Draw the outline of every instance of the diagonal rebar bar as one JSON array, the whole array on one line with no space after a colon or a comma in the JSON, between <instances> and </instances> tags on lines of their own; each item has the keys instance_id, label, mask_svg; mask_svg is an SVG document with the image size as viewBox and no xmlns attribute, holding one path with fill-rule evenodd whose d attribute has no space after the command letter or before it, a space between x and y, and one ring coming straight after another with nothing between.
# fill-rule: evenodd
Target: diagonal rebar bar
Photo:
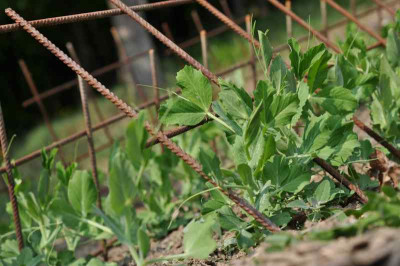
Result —
<instances>
[{"instance_id":1,"label":"diagonal rebar bar","mask_svg":"<svg viewBox=\"0 0 400 266\"><path fill-rule=\"evenodd\" d=\"M15 195L15 190L14 192L15 185L13 176L12 172L12 168L8 154L8 150L9 146L7 137L6 132L2 109L0 103L0 137L1 147L3 155L3 162L4 160L7 176L7 184L9 196L11 204L16 235L19 250L21 251L24 247L23 238L20 219L17 199Z\"/></svg>"},{"instance_id":2,"label":"diagonal rebar bar","mask_svg":"<svg viewBox=\"0 0 400 266\"><path fill-rule=\"evenodd\" d=\"M61 61L70 68L91 86L97 90L107 99L115 105L128 116L133 118L137 118L137 112L107 89L105 86L98 81L79 65L70 58L43 35L13 10L11 8L7 8L5 13L23 28L28 33ZM263 226L270 231L280 231L280 228L278 227L262 214L248 203L239 197L230 190L225 190L208 177L202 170L202 167L196 160L186 153L178 146L169 139L166 135L161 132L155 133L150 124L146 121L144 126L150 135L157 136L160 142L174 153L208 182L217 188L235 203L250 215ZM145 25L150 26L147 22L134 13L131 9L120 1L112 0L113 4L115 2L119 8L126 13L130 13ZM216 78L216 76L203 67L196 60L195 62L203 68L204 72L208 73L210 78ZM173 43L161 34L160 39L168 43ZM181 58L187 58L183 53Z\"/></svg>"}]
</instances>

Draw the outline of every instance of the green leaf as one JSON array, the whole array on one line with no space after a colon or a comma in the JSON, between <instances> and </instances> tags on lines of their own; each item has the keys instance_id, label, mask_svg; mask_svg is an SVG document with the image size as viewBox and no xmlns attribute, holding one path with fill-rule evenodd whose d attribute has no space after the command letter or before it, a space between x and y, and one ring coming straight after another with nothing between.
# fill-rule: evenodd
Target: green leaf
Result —
<instances>
[{"instance_id":1,"label":"green leaf","mask_svg":"<svg viewBox=\"0 0 400 266\"><path fill-rule=\"evenodd\" d=\"M346 112L351 112L355 110L358 106L357 99L353 95L350 90L342 87L335 87L331 88L326 88L322 90L317 94L311 97L312 101L319 104L326 110L330 113L334 114Z\"/></svg>"},{"instance_id":2,"label":"green leaf","mask_svg":"<svg viewBox=\"0 0 400 266\"><path fill-rule=\"evenodd\" d=\"M246 222L239 218L237 216L232 210L229 206L224 206L218 210L219 215L218 216L219 223L224 230L233 231L238 231L244 228L247 224Z\"/></svg>"},{"instance_id":3,"label":"green leaf","mask_svg":"<svg viewBox=\"0 0 400 266\"><path fill-rule=\"evenodd\" d=\"M47 200L46 200L49 196L50 180L50 176L51 174L49 170L45 168L43 168L40 173L40 176L38 186L38 197L39 201L43 206Z\"/></svg>"},{"instance_id":4,"label":"green leaf","mask_svg":"<svg viewBox=\"0 0 400 266\"><path fill-rule=\"evenodd\" d=\"M313 58L308 73L308 84L310 91L310 93L313 93L316 89L322 85L325 80L327 76L328 70L328 62L331 57L331 54L325 49L321 51L316 55Z\"/></svg>"},{"instance_id":5,"label":"green leaf","mask_svg":"<svg viewBox=\"0 0 400 266\"><path fill-rule=\"evenodd\" d=\"M115 214L119 216L132 208L137 192L137 188L135 187L134 180L137 174L131 163L128 160L126 155L120 151L116 153L111 163L111 166L109 180L109 196L110 204L112 209Z\"/></svg>"},{"instance_id":6,"label":"green leaf","mask_svg":"<svg viewBox=\"0 0 400 266\"><path fill-rule=\"evenodd\" d=\"M220 104L216 101L214 101L212 105L213 111L218 115L220 119L224 122L231 128L232 128L237 135L242 136L243 134L242 129L234 120L229 117L230 115L225 113ZM226 127L223 128L226 129Z\"/></svg>"},{"instance_id":7,"label":"green leaf","mask_svg":"<svg viewBox=\"0 0 400 266\"><path fill-rule=\"evenodd\" d=\"M337 86L343 87L348 89L352 89L356 86L356 82L359 76L359 74L355 66L350 62L346 59L344 55L338 55L335 67L335 78Z\"/></svg>"},{"instance_id":8,"label":"green leaf","mask_svg":"<svg viewBox=\"0 0 400 266\"><path fill-rule=\"evenodd\" d=\"M301 175L286 183L281 189L284 191L296 194L303 190L305 186L309 184L311 178L311 174L309 173L305 173Z\"/></svg>"},{"instance_id":9,"label":"green leaf","mask_svg":"<svg viewBox=\"0 0 400 266\"><path fill-rule=\"evenodd\" d=\"M393 29L390 29L388 35L386 49L386 54L391 65L395 67L400 65L400 41L398 33Z\"/></svg>"},{"instance_id":10,"label":"green leaf","mask_svg":"<svg viewBox=\"0 0 400 266\"><path fill-rule=\"evenodd\" d=\"M316 200L317 200L319 204L326 203L330 198L330 192L331 186L328 180L323 180L318 186L314 193L314 196Z\"/></svg>"},{"instance_id":11,"label":"green leaf","mask_svg":"<svg viewBox=\"0 0 400 266\"><path fill-rule=\"evenodd\" d=\"M96 201L97 197L97 193L96 188L91 175L86 171L76 171L72 177L69 183L68 188L68 198L73 208L78 212L85 218L92 208L92 206Z\"/></svg>"},{"instance_id":12,"label":"green leaf","mask_svg":"<svg viewBox=\"0 0 400 266\"><path fill-rule=\"evenodd\" d=\"M88 262L87 266L117 266L117 264L115 263L106 263L97 258L93 258Z\"/></svg>"},{"instance_id":13,"label":"green leaf","mask_svg":"<svg viewBox=\"0 0 400 266\"><path fill-rule=\"evenodd\" d=\"M253 234L245 230L241 230L237 237L237 243L240 249L247 249L251 247L256 245L256 243L253 239Z\"/></svg>"},{"instance_id":14,"label":"green leaf","mask_svg":"<svg viewBox=\"0 0 400 266\"><path fill-rule=\"evenodd\" d=\"M143 112L140 112L137 119L133 119L129 124L126 130L126 152L129 158L136 170L139 170L142 164L146 164L150 156L150 149L146 149L146 142L148 138L148 134L144 127L145 117Z\"/></svg>"},{"instance_id":15,"label":"green leaf","mask_svg":"<svg viewBox=\"0 0 400 266\"><path fill-rule=\"evenodd\" d=\"M300 69L300 65L303 56L301 52L300 46L296 39L292 38L291 37L288 41L288 44L291 50L289 57L291 61L291 65L294 73L297 79L300 80L304 77L302 75L301 77Z\"/></svg>"},{"instance_id":16,"label":"green leaf","mask_svg":"<svg viewBox=\"0 0 400 266\"><path fill-rule=\"evenodd\" d=\"M184 237L183 242L185 256L198 259L206 259L209 255L211 253L216 249L217 245L215 241L212 236L212 228L215 222L211 219L207 219L204 221L199 221L190 223L185 229Z\"/></svg>"},{"instance_id":17,"label":"green leaf","mask_svg":"<svg viewBox=\"0 0 400 266\"><path fill-rule=\"evenodd\" d=\"M203 167L203 171L214 180L222 180L222 176L220 167L220 163L219 159L216 155L211 149L207 149L207 150L201 148L199 154L199 158L200 162Z\"/></svg>"},{"instance_id":18,"label":"green leaf","mask_svg":"<svg viewBox=\"0 0 400 266\"><path fill-rule=\"evenodd\" d=\"M186 99L195 105L199 107L202 111L207 112L211 104L212 100L212 87L210 81L199 71L190 66L186 66L177 73L177 85L182 88L182 97Z\"/></svg>"},{"instance_id":19,"label":"green leaf","mask_svg":"<svg viewBox=\"0 0 400 266\"><path fill-rule=\"evenodd\" d=\"M276 225L280 227L285 227L292 219L292 218L288 212L283 212L278 214L277 214L271 217L270 218L271 221Z\"/></svg>"},{"instance_id":20,"label":"green leaf","mask_svg":"<svg viewBox=\"0 0 400 266\"><path fill-rule=\"evenodd\" d=\"M262 108L263 103L261 102L257 108L255 109L251 115L247 125L246 126L244 133L245 149L248 154L248 149L249 147L253 142L255 140L259 130L260 130L260 126L261 122L260 119L260 115Z\"/></svg>"},{"instance_id":21,"label":"green leaf","mask_svg":"<svg viewBox=\"0 0 400 266\"><path fill-rule=\"evenodd\" d=\"M292 92L296 91L296 84L295 79L293 73L289 70L288 70L286 65L281 56L279 55L280 56L276 56L272 62L270 70L270 78L275 89L279 92L285 89L288 91L292 91Z\"/></svg>"},{"instance_id":22,"label":"green leaf","mask_svg":"<svg viewBox=\"0 0 400 266\"><path fill-rule=\"evenodd\" d=\"M219 82L222 90L219 94L219 99L226 112L234 118L237 119L243 119L245 120L249 118L252 112L253 105L251 97L248 94L243 88L238 88L233 84L225 81L219 78Z\"/></svg>"},{"instance_id":23,"label":"green leaf","mask_svg":"<svg viewBox=\"0 0 400 266\"><path fill-rule=\"evenodd\" d=\"M171 99L167 101L167 103L160 106L159 115L160 121L165 124L169 125L173 124L184 125L195 125L201 122L206 116L206 112L197 105L192 103L187 100L179 98L180 99Z\"/></svg>"},{"instance_id":24,"label":"green leaf","mask_svg":"<svg viewBox=\"0 0 400 266\"><path fill-rule=\"evenodd\" d=\"M268 30L264 32L260 31L258 31L259 40L261 48L260 48L263 60L264 66L264 70L267 71L273 56L273 49L271 45L267 36L268 32Z\"/></svg>"},{"instance_id":25,"label":"green leaf","mask_svg":"<svg viewBox=\"0 0 400 266\"><path fill-rule=\"evenodd\" d=\"M137 232L138 239L138 243L140 252L142 258L146 258L147 255L150 249L150 240L145 231L141 228L139 228Z\"/></svg>"}]
</instances>

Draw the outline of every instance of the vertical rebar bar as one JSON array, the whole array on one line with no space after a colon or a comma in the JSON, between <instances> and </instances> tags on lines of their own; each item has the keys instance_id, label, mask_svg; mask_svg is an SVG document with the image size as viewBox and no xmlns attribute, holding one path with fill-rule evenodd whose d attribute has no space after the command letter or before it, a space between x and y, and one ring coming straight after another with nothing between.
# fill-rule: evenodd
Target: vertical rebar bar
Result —
<instances>
[{"instance_id":1,"label":"vertical rebar bar","mask_svg":"<svg viewBox=\"0 0 400 266\"><path fill-rule=\"evenodd\" d=\"M130 70L130 64L127 64L122 67L126 73L126 82L128 83L128 87L133 88L138 94L141 101L147 101L147 97L140 85L136 85L138 84L137 79L134 72ZM126 61L129 57L127 51L119 34L117 29L115 27L111 27L110 31L117 48L120 58L121 61ZM129 94L130 101L134 101L133 100L131 96L131 91L129 90L128 96Z\"/></svg>"},{"instance_id":2,"label":"vertical rebar bar","mask_svg":"<svg viewBox=\"0 0 400 266\"><path fill-rule=\"evenodd\" d=\"M18 61L21 69L23 73L25 79L37 105L38 105L40 112L44 120L46 126L48 130L53 141L58 141L58 137L51 123L51 121L48 113L44 105L39 96L39 94L36 85L33 80L31 73L28 68L24 60L23 61L22 59ZM64 155L61 148L59 148L59 152L58 153L61 160L64 165L66 165L66 163Z\"/></svg>"},{"instance_id":3,"label":"vertical rebar bar","mask_svg":"<svg viewBox=\"0 0 400 266\"><path fill-rule=\"evenodd\" d=\"M208 59L207 36L207 32L204 30L203 29L200 33L201 46L202 56L202 60L204 67L208 68Z\"/></svg>"},{"instance_id":4,"label":"vertical rebar bar","mask_svg":"<svg viewBox=\"0 0 400 266\"><path fill-rule=\"evenodd\" d=\"M329 40L329 33L328 26L329 28L327 13L327 8L326 3L324 0L320 0L320 6L321 16L322 32L325 37Z\"/></svg>"},{"instance_id":5,"label":"vertical rebar bar","mask_svg":"<svg viewBox=\"0 0 400 266\"><path fill-rule=\"evenodd\" d=\"M93 179L97 192L97 197L96 204L99 209L103 211L100 192L100 186L98 176L97 166L96 159L96 154L94 146L92 129L90 112L89 109L88 104L87 89L85 81L77 74L78 81L78 85L81 98L82 107L82 111L84 116L87 139L88 145L88 149L92 171ZM79 62L79 59L75 50L72 43L67 43L66 47L67 47L71 57L74 61ZM106 261L107 259L107 254L106 243L104 239L101 243L103 250L103 256Z\"/></svg>"},{"instance_id":6,"label":"vertical rebar bar","mask_svg":"<svg viewBox=\"0 0 400 266\"><path fill-rule=\"evenodd\" d=\"M204 30L204 28L201 21L198 13L196 9L195 9L191 11L191 16L196 28L199 33L203 30Z\"/></svg>"},{"instance_id":7,"label":"vertical rebar bar","mask_svg":"<svg viewBox=\"0 0 400 266\"><path fill-rule=\"evenodd\" d=\"M257 79L256 62L256 58L254 48L251 41L250 43L249 41L249 47L251 59L251 62L250 67L252 75L253 83L253 92L256 88L257 84ZM249 35L253 38L252 33L251 16L249 13L245 18L246 26L246 30Z\"/></svg>"},{"instance_id":8,"label":"vertical rebar bar","mask_svg":"<svg viewBox=\"0 0 400 266\"><path fill-rule=\"evenodd\" d=\"M154 49L150 49L149 52L149 57L151 73L153 90L154 90L154 98L156 114L158 112L160 104L160 100L158 83L157 74L156 64L155 60Z\"/></svg>"},{"instance_id":9,"label":"vertical rebar bar","mask_svg":"<svg viewBox=\"0 0 400 266\"><path fill-rule=\"evenodd\" d=\"M162 29L164 33L167 37L168 38L173 42L175 43L175 39L174 38L171 30L168 23L167 22L163 22L161 25Z\"/></svg>"},{"instance_id":10,"label":"vertical rebar bar","mask_svg":"<svg viewBox=\"0 0 400 266\"><path fill-rule=\"evenodd\" d=\"M286 23L287 37L288 39L292 37L293 37L293 31L292 22L292 18L288 15L286 15ZM285 7L289 10L291 10L291 0L285 0Z\"/></svg>"},{"instance_id":11,"label":"vertical rebar bar","mask_svg":"<svg viewBox=\"0 0 400 266\"><path fill-rule=\"evenodd\" d=\"M24 247L23 238L20 219L17 199L15 195L15 190L14 192L15 187L14 178L12 172L12 167L8 155L8 150L9 146L6 132L1 103L0 104L0 139L3 156L4 163L6 168L7 178L7 184L9 196L11 204L16 235L19 250L21 251Z\"/></svg>"},{"instance_id":12,"label":"vertical rebar bar","mask_svg":"<svg viewBox=\"0 0 400 266\"><path fill-rule=\"evenodd\" d=\"M98 117L98 120L101 122L105 120L105 117L102 110L99 106L95 96L92 92L93 91L85 89L88 95L88 99L93 103L94 110ZM72 57L73 54L75 56L74 60L79 64L81 64L78 56L74 47L72 43L68 42L66 46L69 51ZM105 126L103 129L105 135L110 143L114 142L112 135L108 126ZM78 89L79 87L79 78L78 80ZM68 47L71 46L71 48Z\"/></svg>"},{"instance_id":13,"label":"vertical rebar bar","mask_svg":"<svg viewBox=\"0 0 400 266\"><path fill-rule=\"evenodd\" d=\"M357 12L357 0L351 0L350 3L350 9L353 16L356 16Z\"/></svg>"}]
</instances>

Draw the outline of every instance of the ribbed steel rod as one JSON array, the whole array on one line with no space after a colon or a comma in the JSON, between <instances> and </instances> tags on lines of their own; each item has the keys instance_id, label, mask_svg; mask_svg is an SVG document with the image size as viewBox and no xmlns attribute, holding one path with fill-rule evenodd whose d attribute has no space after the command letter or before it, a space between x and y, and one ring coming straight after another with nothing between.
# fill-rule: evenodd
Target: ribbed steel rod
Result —
<instances>
[{"instance_id":1,"label":"ribbed steel rod","mask_svg":"<svg viewBox=\"0 0 400 266\"><path fill-rule=\"evenodd\" d=\"M8 154L8 150L9 146L7 137L6 132L2 109L0 103L0 137L1 147L3 155L3 160L5 164L5 167L7 175L7 186L13 214L13 219L15 227L16 236L19 250L21 251L24 247L23 238L20 219L17 199L15 195L15 185L14 178L12 172L12 168Z\"/></svg>"},{"instance_id":2,"label":"ribbed steel rod","mask_svg":"<svg viewBox=\"0 0 400 266\"><path fill-rule=\"evenodd\" d=\"M110 10L106 10L79 14L64 16L49 18L37 20L29 21L30 24L36 27L43 27L52 26L83 21L93 20L101 18L105 18L120 15L124 14L118 9L112 9ZM191 0L169 0L167 1L162 1L155 3L138 5L129 7L133 10L137 12L141 11L145 11L164 8L167 7L171 7L191 3L195 1ZM9 32L20 30L20 26L16 23L12 24L2 25L0 27L0 33L4 33Z\"/></svg>"},{"instance_id":3,"label":"ribbed steel rod","mask_svg":"<svg viewBox=\"0 0 400 266\"><path fill-rule=\"evenodd\" d=\"M104 97L110 101L129 117L137 118L137 114L136 111L116 96L80 66L70 58L37 30L14 11L10 8L7 8L5 13L23 28L28 33L61 61L84 79L91 86L100 92ZM144 126L150 135L156 135L160 142L174 153L202 177L208 182L217 188L251 216L263 226L270 231L280 231L280 228L278 227L262 214L248 203L229 190L225 190L208 177L202 170L202 166L193 158L185 152L165 135L161 132L156 133L148 122L146 121ZM144 25L148 26L149 24L132 11L128 6L117 0L112 0L121 10L128 14L130 14L142 21ZM210 78L216 76L210 72ZM167 43L170 40L163 40Z\"/></svg>"}]
</instances>

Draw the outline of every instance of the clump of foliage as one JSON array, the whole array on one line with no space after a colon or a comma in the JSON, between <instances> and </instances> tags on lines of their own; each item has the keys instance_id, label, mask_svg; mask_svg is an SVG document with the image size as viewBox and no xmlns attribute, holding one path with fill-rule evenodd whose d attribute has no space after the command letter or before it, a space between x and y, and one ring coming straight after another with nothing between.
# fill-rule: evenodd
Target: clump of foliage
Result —
<instances>
[{"instance_id":1,"label":"clump of foliage","mask_svg":"<svg viewBox=\"0 0 400 266\"><path fill-rule=\"evenodd\" d=\"M321 158L340 170L342 174L364 190L376 188L378 184L363 173L358 173L351 165L355 162L368 162L373 149L368 139L361 141L353 131L353 115L361 103L370 108L374 128L398 146L400 94L400 64L394 55L400 54L399 28L400 18L398 14L399 20L388 29L388 43L386 53L378 54L367 51L366 45L350 27L345 41L339 44L344 54L332 55L322 43L303 52L296 39L290 39L290 68L280 55L274 56L266 32L257 32L261 47L255 51L265 74L251 94L243 88L219 78L217 88L199 71L187 66L177 73L177 82L183 92L160 106L159 120L166 125L195 125L206 119L214 121L191 133L190 138L181 137L176 140L186 151L199 160L205 173L223 189L234 189L260 212L269 218L282 229L292 225L300 215L315 222L337 214L358 216L360 221L348 228L321 233L319 238L329 238L361 231L376 225L399 226L399 194L395 189L383 188L384 194L369 193L369 202L360 210L341 212L341 208L355 193L327 176L314 162L314 158ZM24 264L29 265L113 265L91 257L76 259L74 252L86 239L101 240L116 236L120 244L128 245L130 253L137 265L146 265L158 261L192 258L207 258L218 246L213 236L221 236L224 231L233 232L232 237L224 241L222 248L247 249L266 239L289 239L272 236L249 215L237 210L232 202L218 190L201 181L192 170L168 150L146 149L146 142L149 137L143 127L146 117L144 113L131 122L126 131L126 146L115 143L110 153L108 175L101 174L102 183L110 189L103 203L103 211L95 207L97 192L90 172L78 170L76 162L66 167L59 163L55 164L56 151L42 154L43 166L35 193L24 182L15 168L14 173L17 179L16 193L19 201L26 248L18 253L16 241L10 239L12 232L1 237L0 265ZM164 236L181 225L186 225L183 243L185 253L149 260L150 239ZM226 151L217 155L207 143L218 138L217 149ZM66 240L67 248L56 252L56 239ZM181 205L188 205L188 211L180 212ZM314 182L312 176L320 175L320 182ZM204 195L202 202L199 195Z\"/></svg>"}]
</instances>

